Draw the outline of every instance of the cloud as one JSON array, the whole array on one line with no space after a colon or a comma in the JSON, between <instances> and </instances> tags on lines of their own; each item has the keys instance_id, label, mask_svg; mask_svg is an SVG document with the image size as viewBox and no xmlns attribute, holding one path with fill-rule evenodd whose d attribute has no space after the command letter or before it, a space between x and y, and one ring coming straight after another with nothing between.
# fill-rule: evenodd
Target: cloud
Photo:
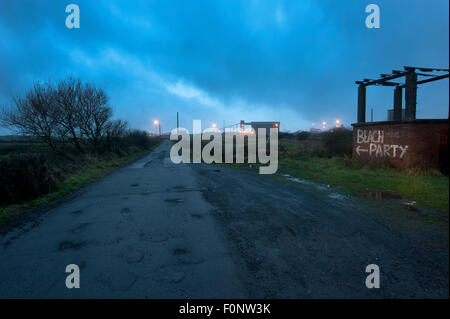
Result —
<instances>
[{"instance_id":1,"label":"cloud","mask_svg":"<svg viewBox=\"0 0 450 319\"><path fill-rule=\"evenodd\" d=\"M358 1L313 0L295 1L230 0L166 1L78 1L81 14L81 29L65 29L65 2L23 0L19 2L0 2L0 103L8 102L11 95L25 92L34 81L57 80L71 74L106 88L118 116L128 119L131 125L144 128L156 117L169 128L176 125L176 111L180 112L184 121L192 118L218 122L236 123L240 120L280 120L284 129L306 129L314 122L341 120L347 125L356 119L356 80L378 76L405 65L448 66L449 49L448 34L448 1L437 0L431 4L418 0L409 1L407 7L398 1L377 0L381 10L382 29L370 30L365 27L365 3ZM448 81L442 81L446 85L434 84L419 89L418 114L424 117L446 117L448 112ZM371 87L368 93L368 106L375 109L376 119L384 119L386 110L392 103L391 92Z\"/></svg>"},{"instance_id":2,"label":"cloud","mask_svg":"<svg viewBox=\"0 0 450 319\"><path fill-rule=\"evenodd\" d=\"M281 7L277 7L275 13L275 19L276 21L279 26L282 26L285 20L285 16L284 11Z\"/></svg>"}]
</instances>

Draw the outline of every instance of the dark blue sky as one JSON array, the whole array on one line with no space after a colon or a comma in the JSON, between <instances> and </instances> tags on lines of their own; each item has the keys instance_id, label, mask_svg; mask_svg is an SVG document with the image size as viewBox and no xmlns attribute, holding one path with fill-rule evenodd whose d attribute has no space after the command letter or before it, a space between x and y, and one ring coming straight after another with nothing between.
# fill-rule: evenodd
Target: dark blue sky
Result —
<instances>
[{"instance_id":1,"label":"dark blue sky","mask_svg":"<svg viewBox=\"0 0 450 319\"><path fill-rule=\"evenodd\" d=\"M108 91L116 116L128 120L133 128L152 129L152 120L160 119L164 132L176 126L176 111L180 112L182 126L192 129L192 119L200 119L209 126L211 122L233 124L242 119L249 121L278 120L283 130L309 129L312 122L341 120L347 125L355 121L357 88L353 81L373 77L407 66L449 67L449 0L303 0L299 1L253 0L190 0L126 1L0 0L0 103L9 103L11 95L21 94L37 80L57 80L70 75L96 83ZM418 118L447 118L449 101L448 79L421 86L418 92ZM368 108L374 108L375 120L386 120L386 110L392 106L392 88L371 87L368 91ZM381 10L381 29L367 29L364 22L366 18L365 7L371 3L377 3ZM67 29L65 7L71 3L79 4L81 14L81 29Z\"/></svg>"}]
</instances>

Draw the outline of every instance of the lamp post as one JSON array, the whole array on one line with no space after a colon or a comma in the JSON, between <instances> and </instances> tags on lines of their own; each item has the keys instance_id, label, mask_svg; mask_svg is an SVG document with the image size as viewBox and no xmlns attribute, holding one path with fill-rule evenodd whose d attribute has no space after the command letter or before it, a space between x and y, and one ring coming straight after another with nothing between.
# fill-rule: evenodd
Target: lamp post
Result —
<instances>
[{"instance_id":1,"label":"lamp post","mask_svg":"<svg viewBox=\"0 0 450 319\"><path fill-rule=\"evenodd\" d=\"M158 120L154 120L154 122L153 122L155 126L155 135L158 135L158 131L159 121Z\"/></svg>"}]
</instances>

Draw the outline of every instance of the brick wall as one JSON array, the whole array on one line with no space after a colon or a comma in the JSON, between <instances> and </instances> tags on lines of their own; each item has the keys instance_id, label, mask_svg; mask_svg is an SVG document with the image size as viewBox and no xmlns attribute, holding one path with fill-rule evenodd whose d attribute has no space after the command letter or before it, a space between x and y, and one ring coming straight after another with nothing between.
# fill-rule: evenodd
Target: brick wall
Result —
<instances>
[{"instance_id":1,"label":"brick wall","mask_svg":"<svg viewBox=\"0 0 450 319\"><path fill-rule=\"evenodd\" d=\"M360 123L352 124L354 128L353 133L353 157L364 162L388 162L399 167L438 167L440 164L440 157L443 152L441 144L442 136L448 136L449 124L448 120L417 120L410 122L382 122Z\"/></svg>"}]
</instances>

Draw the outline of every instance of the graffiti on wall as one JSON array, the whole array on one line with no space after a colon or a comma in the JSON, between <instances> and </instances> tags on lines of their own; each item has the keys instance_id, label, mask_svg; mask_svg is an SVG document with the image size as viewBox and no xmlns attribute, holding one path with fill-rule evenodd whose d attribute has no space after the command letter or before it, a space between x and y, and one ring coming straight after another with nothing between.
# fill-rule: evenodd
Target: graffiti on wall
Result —
<instances>
[{"instance_id":1,"label":"graffiti on wall","mask_svg":"<svg viewBox=\"0 0 450 319\"><path fill-rule=\"evenodd\" d=\"M373 130L357 129L357 142L356 153L360 156L365 153L372 157L380 157L397 158L402 159L405 155L409 147L408 145L390 144L385 143L385 130ZM390 137L396 138L395 133L389 132Z\"/></svg>"}]
</instances>

